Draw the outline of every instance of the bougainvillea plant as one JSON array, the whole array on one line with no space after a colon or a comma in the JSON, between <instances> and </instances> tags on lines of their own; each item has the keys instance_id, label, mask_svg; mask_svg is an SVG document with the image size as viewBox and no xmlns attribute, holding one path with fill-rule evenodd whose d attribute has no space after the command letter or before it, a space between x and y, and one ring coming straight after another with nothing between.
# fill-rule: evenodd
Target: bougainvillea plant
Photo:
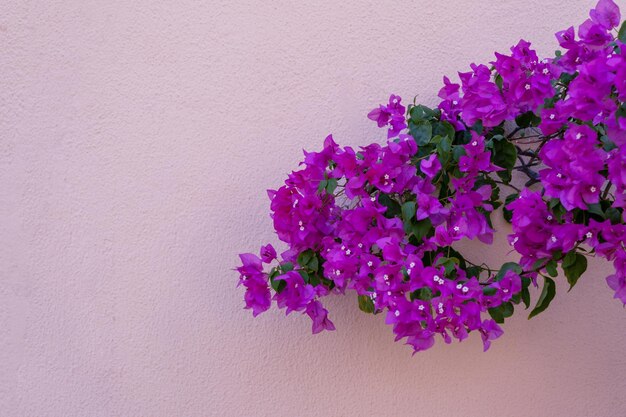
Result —
<instances>
[{"instance_id":1,"label":"bougainvillea plant","mask_svg":"<svg viewBox=\"0 0 626 417\"><path fill-rule=\"evenodd\" d=\"M255 316L269 309L272 300L288 314L296 310L311 317L313 333L335 328L321 302L325 296L356 291L359 309L367 313L384 313L396 337L419 351L430 348L439 336L448 344L455 338L462 342L472 330L481 333L485 351L503 333L499 324L514 313L515 306L524 305L533 317L546 309L555 295L560 267L565 286L573 287L587 268L587 257L597 255L613 263L615 271L606 281L619 301L626 304L626 104L626 24L620 25L620 8L611 0L600 0L576 33L574 26L555 34L561 48L553 58L540 59L529 43L522 40L507 54L495 53L495 60L487 65L471 65L471 71L459 74L459 84L445 77L439 96L442 100L435 110L419 104L404 105L397 94L367 115L388 132L386 145L375 143L356 149L340 146L328 135L320 152L305 152L301 170L293 171L280 189L268 191L275 230L288 249L279 256L271 245L261 247L260 254L241 253L240 284L245 287L245 303ZM488 266L478 260L465 258L455 247L456 241L477 239L489 245L493 240L492 214L499 208L513 229L508 238L512 249L520 255L519 262ZM542 287L538 300L531 302L529 286Z\"/></svg>"}]
</instances>

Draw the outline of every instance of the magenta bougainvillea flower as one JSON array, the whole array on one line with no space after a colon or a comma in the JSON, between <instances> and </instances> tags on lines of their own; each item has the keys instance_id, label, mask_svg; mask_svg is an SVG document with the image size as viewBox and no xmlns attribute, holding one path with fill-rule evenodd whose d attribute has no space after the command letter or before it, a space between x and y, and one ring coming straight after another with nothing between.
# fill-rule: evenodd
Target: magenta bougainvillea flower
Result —
<instances>
[{"instance_id":1,"label":"magenta bougainvillea flower","mask_svg":"<svg viewBox=\"0 0 626 417\"><path fill-rule=\"evenodd\" d=\"M395 334L416 352L431 348L438 339L446 343L465 340L471 332L480 333L485 350L504 333L500 325L522 305L531 308L530 286L543 288L530 313L530 318L546 310L561 284L573 287L586 270L588 256L599 256L614 264L615 272L605 279L615 298L626 304L626 104L626 25L620 25L620 10L612 0L600 0L583 24L555 33L560 49L553 58L541 58L527 41L521 40L506 53L497 53L491 64L472 64L468 72L460 72L458 83L445 76L438 94L441 101L435 110L418 104L403 105L400 96L392 94L387 103L371 111L367 117L388 131L386 144L375 143L357 148L340 146L328 135L320 152L305 152L300 168L290 174L282 187L269 191L271 215L276 233L286 247L279 255L272 245L262 246L258 254L240 254L239 284L245 288L245 306L255 316L269 309L273 302L287 313L298 312L310 316L313 333L336 329L321 301L332 294L356 293L361 311L383 315ZM512 224L508 240L519 261L490 266L459 253L457 242L476 239L491 245L494 232L492 217L496 212Z\"/></svg>"}]
</instances>

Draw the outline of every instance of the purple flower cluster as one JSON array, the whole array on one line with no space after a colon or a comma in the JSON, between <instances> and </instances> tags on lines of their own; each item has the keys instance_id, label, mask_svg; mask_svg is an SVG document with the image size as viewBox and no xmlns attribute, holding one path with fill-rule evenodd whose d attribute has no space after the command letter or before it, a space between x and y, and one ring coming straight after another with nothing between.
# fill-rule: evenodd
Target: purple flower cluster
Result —
<instances>
[{"instance_id":1,"label":"purple flower cluster","mask_svg":"<svg viewBox=\"0 0 626 417\"><path fill-rule=\"evenodd\" d=\"M597 138L597 132L587 125L568 125L563 138L550 140L541 150L539 156L543 163L548 167L540 172L541 180L545 190L545 197L559 198L564 207L568 210L579 208L583 210L587 210L587 205L599 203L601 190L606 178L599 173L604 167L607 156L606 152L600 147L600 143Z\"/></svg>"},{"instance_id":2,"label":"purple flower cluster","mask_svg":"<svg viewBox=\"0 0 626 417\"><path fill-rule=\"evenodd\" d=\"M511 55L507 55L496 53L496 61L492 62L493 70L485 65L471 65L472 72L459 73L461 84L454 84L445 76L444 86L438 95L443 99L439 106L443 119L451 122L458 130L464 130L463 124L458 121L459 117L469 127L480 121L486 127L492 127L525 112L537 109L548 98L553 97L555 90L551 82L556 72L551 63L539 61L536 52L530 48L530 43L522 40L515 46L511 48ZM494 69L497 75L494 77Z\"/></svg>"},{"instance_id":3,"label":"purple flower cluster","mask_svg":"<svg viewBox=\"0 0 626 417\"><path fill-rule=\"evenodd\" d=\"M543 189L541 193L524 190L520 199L508 205L513 212L513 232L509 240L522 257L521 266L530 269L535 262L556 257L558 262L565 262L565 254L579 247L587 247L590 252L614 262L616 273L607 279L617 298L626 303L625 235L623 210L626 206L626 115L624 106L626 65L623 39L615 40L609 32L620 24L620 9L610 0L601 0L585 22L578 29L578 40L573 26L556 34L559 44L566 52L552 61L550 65L555 74L562 74L555 84L571 79L567 86L561 86L558 99L541 109L541 122L538 127L549 139L537 155L546 168L538 172Z\"/></svg>"},{"instance_id":4,"label":"purple flower cluster","mask_svg":"<svg viewBox=\"0 0 626 417\"><path fill-rule=\"evenodd\" d=\"M492 192L491 184L475 188L477 176L496 170L485 147L484 138L475 134L469 143L461 147L465 152L459 163L464 174L456 180L453 195L446 199L446 208L438 196L439 189L432 182L440 174L442 166L436 155L419 159L419 173L415 161L418 148L414 139L407 134L389 141L386 146L370 145L357 151L349 147L341 148L329 136L321 153L305 153L304 168L291 174L283 187L270 193L274 224L280 238L290 246L275 269L274 282L285 282L273 297L279 308L285 308L287 314L293 311L305 312L313 319L313 332L335 329L319 300L322 296L354 290L359 296L365 297L375 311L387 311L387 323L392 325L397 339L405 339L417 351L431 347L437 334L449 343L454 338L463 341L472 330L480 330L486 347L502 332L493 320L481 318L481 313L509 301L521 288L521 277L511 270L502 280L481 282L438 250L464 238L491 241L493 231L481 209L489 213L494 209L488 202ZM264 246L259 255L242 254L241 282L246 288L246 305L256 315L269 307L269 274L263 275L261 264L277 261L272 246ZM402 218L390 215L391 207L384 204L383 197L403 195L415 201L412 217L416 222L427 220L434 233L416 243L411 243ZM336 180L346 204L338 205L339 193L329 193L328 184ZM301 255L308 251L313 257L305 260ZM432 257L426 266L423 261L426 256Z\"/></svg>"},{"instance_id":5,"label":"purple flower cluster","mask_svg":"<svg viewBox=\"0 0 626 417\"><path fill-rule=\"evenodd\" d=\"M382 127L389 126L388 134L388 138L396 137L401 131L407 127L405 119L405 107L401 103L401 98L396 95L391 95L387 106L381 105L378 108L374 109L368 114L368 118L377 122L378 127Z\"/></svg>"},{"instance_id":6,"label":"purple flower cluster","mask_svg":"<svg viewBox=\"0 0 626 417\"><path fill-rule=\"evenodd\" d=\"M522 301L529 308L529 287L544 278L543 294L530 316L543 312L555 293L556 266L560 266L572 287L587 267L585 255L596 254L613 262L617 271L606 280L619 299L626 304L626 228L623 215L626 204L626 68L624 39L615 39L610 32L620 23L620 11L612 0L601 0L575 34L573 27L556 34L563 52L552 59L541 59L525 40L512 47L510 55L498 54L490 66L472 64L470 72L459 73L459 85L446 77L438 96L443 99L436 110L416 105L403 106L397 94L367 115L387 132L387 144L372 144L357 149L340 146L328 135L320 152L306 152L300 169L291 173L281 188L268 191L275 232L288 247L279 255L271 245L261 247L259 254L241 254L240 285L244 286L246 306L255 316L268 309L273 301L288 314L294 311L310 316L314 333L335 328L321 302L321 297L355 291L361 311L384 314L397 340L403 340L416 352L430 348L439 336L446 343L465 340L473 330L481 334L485 351L502 333L501 324ZM491 214L503 205L513 228L508 240L521 257L519 263L508 263L494 269L465 258L454 245L464 239L493 243ZM521 190L510 184L512 172L525 172L541 188ZM504 189L516 191L508 196L500 195Z\"/></svg>"}]
</instances>

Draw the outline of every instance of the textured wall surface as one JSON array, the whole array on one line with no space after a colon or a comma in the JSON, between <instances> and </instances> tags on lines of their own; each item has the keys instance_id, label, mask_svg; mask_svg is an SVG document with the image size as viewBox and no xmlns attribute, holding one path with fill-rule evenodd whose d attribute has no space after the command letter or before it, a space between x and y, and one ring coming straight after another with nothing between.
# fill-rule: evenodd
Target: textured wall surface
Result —
<instances>
[{"instance_id":1,"label":"textured wall surface","mask_svg":"<svg viewBox=\"0 0 626 417\"><path fill-rule=\"evenodd\" d=\"M505 51L521 37L531 40L543 54L555 50L554 31L582 21L593 4L590 0L529 1L259 1L20 1L6 0L0 18L0 416L432 416L624 416L626 403L626 312L603 282L609 268L598 263L569 295L563 283L550 311L528 322L522 314L505 324L505 335L484 355L478 334L461 344L443 345L412 357L409 348L395 342L382 317L360 314L354 296L332 298L327 304L338 331L311 336L309 318L271 311L253 320L249 311L243 311L242 290L235 287L237 254L274 241L264 189L277 186L300 158L302 148L316 149L330 131L340 143L356 145L384 139L364 115L392 92L433 104L443 76L491 59L493 50ZM470 256L498 262L509 255L503 241L508 228L500 224L497 246L467 245Z\"/></svg>"}]
</instances>

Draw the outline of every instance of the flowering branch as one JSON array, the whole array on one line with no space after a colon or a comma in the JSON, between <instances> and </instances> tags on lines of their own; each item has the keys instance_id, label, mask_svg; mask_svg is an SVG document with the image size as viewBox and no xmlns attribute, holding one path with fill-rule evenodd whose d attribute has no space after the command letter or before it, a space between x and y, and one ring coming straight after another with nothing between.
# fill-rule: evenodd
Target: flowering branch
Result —
<instances>
[{"instance_id":1,"label":"flowering branch","mask_svg":"<svg viewBox=\"0 0 626 417\"><path fill-rule=\"evenodd\" d=\"M313 333L335 329L320 301L327 295L356 291L360 310L369 313L386 312L386 322L392 326L397 340L405 340L416 352L430 348L439 336L448 344L454 339L461 341L477 330L481 335L485 351L502 333L501 325L522 303L527 310L531 305L529 286L542 284L542 291L528 318L543 312L555 296L560 268L571 290L587 268L587 256L594 255L613 262L616 271L606 279L618 299L626 304L626 250L624 245L626 193L626 24L613 36L610 32L620 24L620 11L612 0L600 0L576 34L573 26L556 34L561 50L552 59L540 59L527 41L521 41L507 54L498 54L490 66L473 64L469 72L459 74L460 84L445 78L436 110L414 103L405 108L400 97L392 94L388 103L371 111L367 116L387 131L387 144L370 144L358 149L340 146L328 135L320 152L305 152L301 170L293 171L280 189L268 191L275 231L288 248L279 256L271 245L263 246L259 254L241 254L240 285L244 285L246 306L255 316L270 308L272 300L288 314L296 310L311 317ZM493 241L492 214L499 209L513 229L507 239L520 259L494 268L472 262L455 248L458 241L477 239L490 245ZM529 178L522 188L510 183L518 172Z\"/></svg>"}]
</instances>

